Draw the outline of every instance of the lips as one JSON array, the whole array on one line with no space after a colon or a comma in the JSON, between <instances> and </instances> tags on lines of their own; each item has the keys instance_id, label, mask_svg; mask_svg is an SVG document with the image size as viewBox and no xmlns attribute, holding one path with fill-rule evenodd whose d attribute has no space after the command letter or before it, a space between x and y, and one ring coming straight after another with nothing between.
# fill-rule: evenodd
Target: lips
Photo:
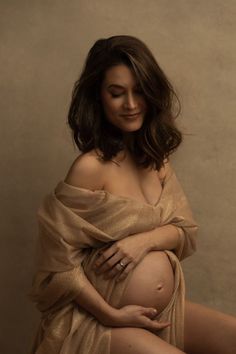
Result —
<instances>
[{"instance_id":1,"label":"lips","mask_svg":"<svg viewBox=\"0 0 236 354\"><path fill-rule=\"evenodd\" d=\"M138 113L130 114L126 114L122 115L123 117L128 118L135 118L139 115L140 115L141 112L136 112Z\"/></svg>"}]
</instances>

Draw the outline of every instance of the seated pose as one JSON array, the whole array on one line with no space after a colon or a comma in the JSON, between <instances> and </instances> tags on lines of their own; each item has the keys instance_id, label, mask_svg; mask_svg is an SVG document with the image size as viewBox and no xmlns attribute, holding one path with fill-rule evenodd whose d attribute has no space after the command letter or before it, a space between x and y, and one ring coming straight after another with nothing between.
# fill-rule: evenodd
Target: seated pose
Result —
<instances>
[{"instance_id":1,"label":"seated pose","mask_svg":"<svg viewBox=\"0 0 236 354\"><path fill-rule=\"evenodd\" d=\"M180 261L189 256L195 251L197 226L193 218L188 202L169 161L169 157L181 143L182 136L175 122L180 110L174 112L174 102L179 102L171 84L145 44L135 37L123 35L97 40L89 52L81 76L75 84L68 116L68 121L73 133L74 140L81 153L73 163L64 180L59 182L54 191L44 199L38 211L39 229L39 255L38 270L33 281L31 295L42 315L40 326L31 352L35 354L172 354L178 353L199 354L236 354L236 318L185 300L184 279Z\"/></svg>"}]
</instances>

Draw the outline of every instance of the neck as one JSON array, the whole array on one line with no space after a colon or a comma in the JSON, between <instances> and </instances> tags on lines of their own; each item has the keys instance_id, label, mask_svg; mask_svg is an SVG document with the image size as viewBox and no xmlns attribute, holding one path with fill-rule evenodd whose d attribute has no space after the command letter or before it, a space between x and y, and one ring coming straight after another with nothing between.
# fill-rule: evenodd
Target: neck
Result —
<instances>
[{"instance_id":1,"label":"neck","mask_svg":"<svg viewBox=\"0 0 236 354\"><path fill-rule=\"evenodd\" d=\"M134 142L134 136L133 134L128 132L129 133L123 133L123 139L125 147L125 150L129 150L129 148L133 146Z\"/></svg>"},{"instance_id":2,"label":"neck","mask_svg":"<svg viewBox=\"0 0 236 354\"><path fill-rule=\"evenodd\" d=\"M129 133L124 133L123 136L124 148L117 154L116 159L117 164L120 164L118 163L123 162L128 159L128 160L132 160L132 158L130 148L133 144L133 136Z\"/></svg>"}]
</instances>

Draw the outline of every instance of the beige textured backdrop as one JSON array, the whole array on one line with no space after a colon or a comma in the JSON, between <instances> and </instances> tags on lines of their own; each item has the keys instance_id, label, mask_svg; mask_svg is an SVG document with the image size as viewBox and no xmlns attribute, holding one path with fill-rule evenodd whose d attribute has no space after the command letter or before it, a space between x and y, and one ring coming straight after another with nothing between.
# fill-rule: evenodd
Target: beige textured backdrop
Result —
<instances>
[{"instance_id":1,"label":"beige textured backdrop","mask_svg":"<svg viewBox=\"0 0 236 354\"><path fill-rule=\"evenodd\" d=\"M236 131L234 97L235 85L235 26L236 4L235 0L171 0L102 0L96 1L80 0L60 1L11 0L0 2L1 10L1 110L0 150L1 178L1 282L0 303L1 309L0 352L5 354L27 353L40 316L26 297L33 272L34 248L37 235L36 211L41 200L65 174L77 153L72 144L66 121L66 117L73 84L80 70L87 52L96 39L117 34L135 35L147 43L176 88L183 105L182 116L178 121L186 134L184 144L174 158L173 162L194 210L195 216L200 225L198 253L184 262L188 294L191 299L236 315L235 299L236 295L235 239L236 201L236 160L235 149Z\"/></svg>"}]
</instances>

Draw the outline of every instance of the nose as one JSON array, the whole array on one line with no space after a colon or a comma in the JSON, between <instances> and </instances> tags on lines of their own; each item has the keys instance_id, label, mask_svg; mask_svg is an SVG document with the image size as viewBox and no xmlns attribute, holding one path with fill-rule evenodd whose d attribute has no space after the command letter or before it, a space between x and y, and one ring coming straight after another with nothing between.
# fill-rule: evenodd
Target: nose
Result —
<instances>
[{"instance_id":1,"label":"nose","mask_svg":"<svg viewBox=\"0 0 236 354\"><path fill-rule=\"evenodd\" d=\"M132 109L138 108L137 107L137 100L132 93L131 94L127 94L125 104L124 103L125 107L126 108L131 110Z\"/></svg>"}]
</instances>

